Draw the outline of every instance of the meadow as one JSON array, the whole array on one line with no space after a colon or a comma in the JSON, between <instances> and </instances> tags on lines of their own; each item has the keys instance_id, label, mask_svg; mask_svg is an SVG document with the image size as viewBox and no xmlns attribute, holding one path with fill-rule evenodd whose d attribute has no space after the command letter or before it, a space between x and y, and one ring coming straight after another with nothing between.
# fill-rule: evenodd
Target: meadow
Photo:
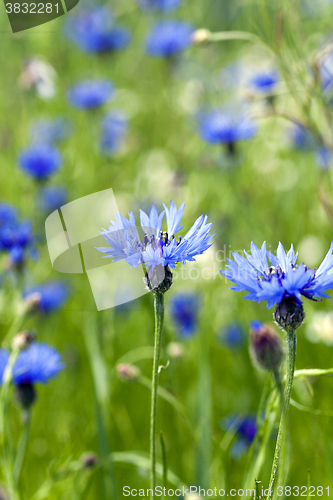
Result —
<instances>
[{"instance_id":1,"label":"meadow","mask_svg":"<svg viewBox=\"0 0 333 500\"><path fill-rule=\"evenodd\" d=\"M171 488L194 485L207 489L255 488L255 478L268 489L280 415L276 373L286 374L286 362L275 370L258 368L253 337L265 325L270 325L285 344L285 332L274 323L276 296L268 309L266 297L257 303L230 289L233 284L223 274L233 250L241 255L264 243L275 256L279 243L299 251L297 262L316 270L331 247L333 218L333 59L332 30L333 2L329 0L113 0L104 4L80 2L70 13L41 26L13 34L3 7L0 16L0 334L1 338L0 365L2 384L0 399L0 498L6 500L123 499L125 486L146 491L151 485L151 459L150 452L152 375L154 352L154 297L164 295L165 313L161 349L156 429L157 484ZM153 204L159 213L173 201L179 209L184 202L182 238L200 216L207 214L211 241L200 240L198 251L176 260L172 287L164 294L151 292L98 312L86 273L60 273L52 268L45 233L45 221L50 214L71 201L111 188L120 213L125 217L132 211L139 226L141 209L148 214ZM296 487L314 486L315 497L333 494L332 389L333 350L333 299L309 293L306 285L300 288L306 318L297 331L296 370L310 370L295 375L282 449L277 485ZM98 207L104 226L96 226L96 237L117 215ZM37 343L53 347L40 354L22 359ZM269 280L276 280L280 268L271 261ZM116 293L127 295L126 276ZM289 496L288 490L275 490L275 498ZM330 296L330 259L325 290Z\"/></svg>"}]
</instances>

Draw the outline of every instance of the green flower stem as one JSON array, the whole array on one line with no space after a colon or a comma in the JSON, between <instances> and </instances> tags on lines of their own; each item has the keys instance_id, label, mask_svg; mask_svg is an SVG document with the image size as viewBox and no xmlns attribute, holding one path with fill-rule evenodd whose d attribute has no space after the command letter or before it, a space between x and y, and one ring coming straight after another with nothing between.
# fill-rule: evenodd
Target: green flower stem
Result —
<instances>
[{"instance_id":1,"label":"green flower stem","mask_svg":"<svg viewBox=\"0 0 333 500\"><path fill-rule=\"evenodd\" d=\"M296 330L289 330L287 333L287 379L284 398L285 402L283 411L281 415L278 434L273 461L269 486L270 493L268 499L269 500L273 499L275 486L276 485L280 456L281 448L287 423L287 417L289 408L290 400L295 368L296 346Z\"/></svg>"},{"instance_id":2,"label":"green flower stem","mask_svg":"<svg viewBox=\"0 0 333 500\"><path fill-rule=\"evenodd\" d=\"M20 476L24 460L28 439L31 420L31 410L25 410L23 414L23 421L24 425L21 437L18 446L13 468L13 474L16 487L17 486Z\"/></svg>"},{"instance_id":3,"label":"green flower stem","mask_svg":"<svg viewBox=\"0 0 333 500\"><path fill-rule=\"evenodd\" d=\"M158 292L154 294L155 324L155 329L154 352L152 378L151 411L150 420L150 485L153 492L152 496L153 500L155 497L156 475L156 428L157 406L158 383L159 373L159 364L163 326L164 316L164 294Z\"/></svg>"}]
</instances>

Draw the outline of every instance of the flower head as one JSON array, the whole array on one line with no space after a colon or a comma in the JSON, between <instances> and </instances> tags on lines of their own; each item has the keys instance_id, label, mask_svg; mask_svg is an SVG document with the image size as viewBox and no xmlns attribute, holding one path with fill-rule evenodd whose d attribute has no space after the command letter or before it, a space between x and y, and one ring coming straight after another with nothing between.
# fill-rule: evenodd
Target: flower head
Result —
<instances>
[{"instance_id":1,"label":"flower head","mask_svg":"<svg viewBox=\"0 0 333 500\"><path fill-rule=\"evenodd\" d=\"M46 213L50 213L58 209L67 202L67 191L65 188L56 186L45 186L38 191L37 196L37 202L40 209Z\"/></svg>"},{"instance_id":2,"label":"flower head","mask_svg":"<svg viewBox=\"0 0 333 500\"><path fill-rule=\"evenodd\" d=\"M198 295L191 293L180 293L174 295L171 300L171 315L175 323L179 335L187 338L193 335L197 331L198 325L199 302L200 302Z\"/></svg>"},{"instance_id":3,"label":"flower head","mask_svg":"<svg viewBox=\"0 0 333 500\"><path fill-rule=\"evenodd\" d=\"M7 252L10 262L14 266L20 266L25 260L27 253L32 257L35 257L34 237L31 223L27 220L21 221L12 218L13 212L9 218L7 212L7 218L2 224L0 219L0 251Z\"/></svg>"},{"instance_id":4,"label":"flower head","mask_svg":"<svg viewBox=\"0 0 333 500\"><path fill-rule=\"evenodd\" d=\"M68 97L71 104L75 107L81 109L90 109L99 107L106 103L111 97L113 93L113 86L110 81L106 80L87 80L79 83L71 87L68 93Z\"/></svg>"},{"instance_id":5,"label":"flower head","mask_svg":"<svg viewBox=\"0 0 333 500\"><path fill-rule=\"evenodd\" d=\"M66 30L69 38L73 40L80 49L86 52L95 53L109 52L122 49L127 46L130 40L130 33L126 28L115 26L113 17L109 9L105 6L100 6L93 9L83 8L78 14L71 18L69 22Z\"/></svg>"},{"instance_id":6,"label":"flower head","mask_svg":"<svg viewBox=\"0 0 333 500\"><path fill-rule=\"evenodd\" d=\"M221 342L231 349L234 349L238 347L243 345L245 340L245 334L243 326L237 322L232 322L220 330L218 336Z\"/></svg>"},{"instance_id":7,"label":"flower head","mask_svg":"<svg viewBox=\"0 0 333 500\"><path fill-rule=\"evenodd\" d=\"M36 180L40 181L48 178L56 172L61 167L62 159L60 152L52 146L47 144L35 144L22 151L18 158L19 166L23 172L34 178Z\"/></svg>"},{"instance_id":8,"label":"flower head","mask_svg":"<svg viewBox=\"0 0 333 500\"><path fill-rule=\"evenodd\" d=\"M160 57L170 57L185 50L192 43L191 36L193 32L193 28L189 24L179 21L170 20L157 23L149 34L146 39L146 52L150 55Z\"/></svg>"},{"instance_id":9,"label":"flower head","mask_svg":"<svg viewBox=\"0 0 333 500\"><path fill-rule=\"evenodd\" d=\"M52 378L65 367L61 361L61 356L55 348L49 346L45 343L41 343L33 342L29 348L20 352L12 370L13 382L15 384L19 384L28 383L32 384L37 383L45 383L51 378ZM3 381L3 375L9 359L9 352L4 349L0 349L0 380Z\"/></svg>"},{"instance_id":10,"label":"flower head","mask_svg":"<svg viewBox=\"0 0 333 500\"><path fill-rule=\"evenodd\" d=\"M124 260L132 267L138 267L141 263L152 276L158 280L156 273L160 274L160 268L169 269L174 269L178 262L195 261L195 256L201 254L211 246L210 240L214 237L209 234L212 224L207 224L207 216L200 216L183 238L175 235L182 229L181 221L184 211L185 203L178 209L172 200L169 208L164 204L164 210L160 214L153 205L149 215L140 209L140 223L144 235L142 239L136 226L133 212L129 213L129 220L119 213L106 231L104 228L101 234L110 246L96 248L101 252L105 254L104 258L113 258L113 262ZM163 216L166 215L167 231L162 231ZM171 272L168 276L168 281L173 278Z\"/></svg>"},{"instance_id":11,"label":"flower head","mask_svg":"<svg viewBox=\"0 0 333 500\"><path fill-rule=\"evenodd\" d=\"M251 338L250 345L252 358L257 365L264 370L275 371L279 368L283 360L284 352L281 338L280 337L272 326L263 324L259 321L251 321Z\"/></svg>"},{"instance_id":12,"label":"flower head","mask_svg":"<svg viewBox=\"0 0 333 500\"><path fill-rule=\"evenodd\" d=\"M49 313L61 307L65 303L68 298L69 293L67 285L63 282L58 282L54 281L36 286L29 289L24 292L23 297L26 300L33 296L38 296L37 305L38 310L43 313Z\"/></svg>"},{"instance_id":13,"label":"flower head","mask_svg":"<svg viewBox=\"0 0 333 500\"><path fill-rule=\"evenodd\" d=\"M108 114L101 122L101 148L102 152L108 155L116 153L119 149L122 141L126 135L128 127L128 122L127 118L124 113L115 111Z\"/></svg>"},{"instance_id":14,"label":"flower head","mask_svg":"<svg viewBox=\"0 0 333 500\"><path fill-rule=\"evenodd\" d=\"M238 141L250 139L257 133L257 126L253 120L247 116L242 114L232 114L223 110L216 109L207 114L203 114L201 117L199 127L199 134L203 140L211 144L226 144L233 145Z\"/></svg>"},{"instance_id":15,"label":"flower head","mask_svg":"<svg viewBox=\"0 0 333 500\"><path fill-rule=\"evenodd\" d=\"M162 11L170 11L175 9L181 4L182 0L138 0L138 5L139 5L141 9L146 10L158 9Z\"/></svg>"},{"instance_id":16,"label":"flower head","mask_svg":"<svg viewBox=\"0 0 333 500\"><path fill-rule=\"evenodd\" d=\"M244 416L240 415L232 415L222 420L222 427L228 431L233 430L235 434L236 438L230 452L233 459L239 459L243 453L252 443L257 433L256 417L253 415L248 415Z\"/></svg>"},{"instance_id":17,"label":"flower head","mask_svg":"<svg viewBox=\"0 0 333 500\"><path fill-rule=\"evenodd\" d=\"M227 270L221 272L226 278L235 283L231 289L235 291L244 291L248 292L244 299L258 302L267 300L267 307L270 308L286 299L291 298L301 305L302 296L314 300L329 296L324 292L333 287L333 242L325 258L318 269L310 269L303 263L297 264L297 256L292 245L290 250L286 253L281 243L279 243L276 256L266 250L266 241L259 249L252 241L251 246L251 255L244 251L246 258L234 252L233 259L228 259Z\"/></svg>"},{"instance_id":18,"label":"flower head","mask_svg":"<svg viewBox=\"0 0 333 500\"><path fill-rule=\"evenodd\" d=\"M250 82L250 86L254 91L258 93L269 94L273 92L279 79L277 72L274 70L269 70L267 71L263 71L258 73L251 78Z\"/></svg>"},{"instance_id":19,"label":"flower head","mask_svg":"<svg viewBox=\"0 0 333 500\"><path fill-rule=\"evenodd\" d=\"M56 89L55 82L57 74L54 68L47 62L40 58L34 57L25 61L23 70L20 76L20 83L23 88L29 89L35 89L38 96L45 101L53 98L56 94Z\"/></svg>"}]
</instances>

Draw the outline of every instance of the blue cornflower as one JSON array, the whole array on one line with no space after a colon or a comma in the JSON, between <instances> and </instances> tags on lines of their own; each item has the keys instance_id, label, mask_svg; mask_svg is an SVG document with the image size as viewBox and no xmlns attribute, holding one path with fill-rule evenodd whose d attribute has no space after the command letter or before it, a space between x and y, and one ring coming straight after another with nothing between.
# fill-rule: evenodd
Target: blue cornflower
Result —
<instances>
[{"instance_id":1,"label":"blue cornflower","mask_svg":"<svg viewBox=\"0 0 333 500\"><path fill-rule=\"evenodd\" d=\"M157 23L149 34L146 39L145 46L146 51L149 55L161 57L170 57L184 50L192 43L191 36L194 30L189 24L179 21L170 20L166 21L162 21Z\"/></svg>"},{"instance_id":2,"label":"blue cornflower","mask_svg":"<svg viewBox=\"0 0 333 500\"><path fill-rule=\"evenodd\" d=\"M113 154L117 152L120 148L122 141L126 135L128 128L128 121L126 116L123 112L113 111L108 114L101 122L101 149L103 153L108 154Z\"/></svg>"},{"instance_id":3,"label":"blue cornflower","mask_svg":"<svg viewBox=\"0 0 333 500\"><path fill-rule=\"evenodd\" d=\"M252 242L251 247L251 255L244 251L246 258L234 252L233 256L234 260L228 259L227 270L221 272L226 278L235 283L231 289L237 291L245 291L249 293L243 298L258 302L267 300L267 307L270 308L288 298L294 299L300 305L302 296L314 300L329 296L324 292L333 287L333 242L325 258L319 268L313 270L302 264L296 265L298 253L294 253L293 244L287 254L280 242L275 256L267 250L265 241L260 249Z\"/></svg>"},{"instance_id":4,"label":"blue cornflower","mask_svg":"<svg viewBox=\"0 0 333 500\"><path fill-rule=\"evenodd\" d=\"M55 348L49 346L45 343L41 343L33 342L29 348L20 352L12 370L12 375L14 384L23 384L28 383L32 384L37 383L45 383L51 378L52 378L65 367L61 361L61 356ZM0 349L0 380L3 381L3 375L9 359L9 352L4 349Z\"/></svg>"},{"instance_id":5,"label":"blue cornflower","mask_svg":"<svg viewBox=\"0 0 333 500\"><path fill-rule=\"evenodd\" d=\"M40 209L47 213L50 213L58 209L67 202L68 194L66 189L62 187L54 186L45 186L38 191L37 196L37 202Z\"/></svg>"},{"instance_id":6,"label":"blue cornflower","mask_svg":"<svg viewBox=\"0 0 333 500\"><path fill-rule=\"evenodd\" d=\"M78 14L70 19L66 30L69 38L73 40L80 49L87 52L95 53L99 53L119 50L126 47L130 40L130 33L126 28L115 26L113 17L109 9L105 6L101 6L93 9L81 9Z\"/></svg>"},{"instance_id":7,"label":"blue cornflower","mask_svg":"<svg viewBox=\"0 0 333 500\"><path fill-rule=\"evenodd\" d=\"M153 205L149 215L140 210L140 221L144 236L143 241L140 240L139 232L135 225L134 212L129 213L128 220L120 214L116 215L116 221L111 223L108 230L103 229L101 234L110 246L96 248L101 252L106 254L103 258L113 258L113 262L124 260L134 268L141 264L145 266L149 276L153 275L155 267L159 269L163 266L172 283L172 275L169 268L174 269L177 263L195 260L195 256L201 254L211 246L210 240L214 237L208 234L213 224L207 224L207 216L200 216L183 238L175 235L183 228L181 221L185 206L184 202L178 210L176 206L172 200L169 208L164 204L164 210L159 214ZM166 215L167 231L162 233L162 226L164 215Z\"/></svg>"},{"instance_id":8,"label":"blue cornflower","mask_svg":"<svg viewBox=\"0 0 333 500\"><path fill-rule=\"evenodd\" d=\"M199 134L203 140L211 144L226 144L230 153L235 153L235 145L238 141L250 139L257 133L257 126L251 118L242 114L232 114L229 112L221 109L217 109L201 116L199 127Z\"/></svg>"},{"instance_id":9,"label":"blue cornflower","mask_svg":"<svg viewBox=\"0 0 333 500\"><path fill-rule=\"evenodd\" d=\"M28 300L32 297L37 297L37 307L40 312L45 314L50 313L61 307L65 303L68 298L69 294L68 286L63 282L59 282L55 281L52 282L41 284L26 290L23 294L23 299Z\"/></svg>"},{"instance_id":10,"label":"blue cornflower","mask_svg":"<svg viewBox=\"0 0 333 500\"><path fill-rule=\"evenodd\" d=\"M227 431L233 430L235 433L236 439L230 451L231 457L238 460L247 448L249 448L254 440L257 433L256 417L253 415L248 415L244 416L238 415L232 415L222 420L222 426Z\"/></svg>"},{"instance_id":11,"label":"blue cornflower","mask_svg":"<svg viewBox=\"0 0 333 500\"><path fill-rule=\"evenodd\" d=\"M147 10L158 9L162 11L170 11L175 9L181 4L183 0L138 0L138 4L143 10Z\"/></svg>"},{"instance_id":12,"label":"blue cornflower","mask_svg":"<svg viewBox=\"0 0 333 500\"><path fill-rule=\"evenodd\" d=\"M27 220L24 221L4 224L0 229L0 251L4 251L8 253L10 263L15 266L22 264L25 260L27 253L29 253L31 257L36 257L36 252L34 246L34 237L31 222Z\"/></svg>"},{"instance_id":13,"label":"blue cornflower","mask_svg":"<svg viewBox=\"0 0 333 500\"><path fill-rule=\"evenodd\" d=\"M322 146L316 149L314 156L316 162L321 169L325 170L329 168L333 165L333 154L332 150L324 146Z\"/></svg>"},{"instance_id":14,"label":"blue cornflower","mask_svg":"<svg viewBox=\"0 0 333 500\"><path fill-rule=\"evenodd\" d=\"M70 126L67 120L62 118L58 118L53 120L46 119L42 119L36 120L31 124L30 132L31 142L35 144L39 143L51 145L55 143L63 140L69 135L70 131Z\"/></svg>"},{"instance_id":15,"label":"blue cornflower","mask_svg":"<svg viewBox=\"0 0 333 500\"><path fill-rule=\"evenodd\" d=\"M16 387L16 399L23 409L28 410L36 400L36 394L34 386L35 383L47 383L49 379L55 377L64 367L61 360L61 356L55 348L49 346L45 343L41 343L33 342L27 349L20 352L12 369L12 381ZM4 349L0 349L0 383L3 383L4 374L9 361L10 356L8 351Z\"/></svg>"},{"instance_id":16,"label":"blue cornflower","mask_svg":"<svg viewBox=\"0 0 333 500\"><path fill-rule=\"evenodd\" d=\"M90 109L99 107L106 103L110 99L112 95L114 90L113 86L110 81L106 80L87 80L79 83L71 87L68 93L68 97L71 104L75 107L81 109Z\"/></svg>"},{"instance_id":17,"label":"blue cornflower","mask_svg":"<svg viewBox=\"0 0 333 500\"><path fill-rule=\"evenodd\" d=\"M279 80L279 76L275 70L269 70L263 71L258 73L251 78L249 83L251 88L258 93L269 94L273 92L275 87Z\"/></svg>"},{"instance_id":18,"label":"blue cornflower","mask_svg":"<svg viewBox=\"0 0 333 500\"><path fill-rule=\"evenodd\" d=\"M245 338L246 338L243 326L236 322L234 322L229 324L221 329L218 335L219 339L228 347L232 349L236 348L244 344Z\"/></svg>"},{"instance_id":19,"label":"blue cornflower","mask_svg":"<svg viewBox=\"0 0 333 500\"><path fill-rule=\"evenodd\" d=\"M186 337L190 337L197 331L198 327L198 318L200 302L198 295L191 293L178 293L173 296L170 303L171 311L171 315L175 323L177 331L180 336Z\"/></svg>"},{"instance_id":20,"label":"blue cornflower","mask_svg":"<svg viewBox=\"0 0 333 500\"><path fill-rule=\"evenodd\" d=\"M40 181L48 178L56 172L60 167L63 160L59 151L50 145L44 144L35 144L21 152L18 159L21 170L32 177L36 180Z\"/></svg>"},{"instance_id":21,"label":"blue cornflower","mask_svg":"<svg viewBox=\"0 0 333 500\"><path fill-rule=\"evenodd\" d=\"M9 204L2 202L0 202L0 228L9 224L12 224L16 222L16 218L17 216L16 212L16 208Z\"/></svg>"}]
</instances>

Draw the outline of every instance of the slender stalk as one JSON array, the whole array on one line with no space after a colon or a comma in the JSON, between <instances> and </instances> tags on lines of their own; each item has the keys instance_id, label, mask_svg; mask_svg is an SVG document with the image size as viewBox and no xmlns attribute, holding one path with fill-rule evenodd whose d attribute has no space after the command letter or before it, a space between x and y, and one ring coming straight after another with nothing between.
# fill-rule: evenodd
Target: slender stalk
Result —
<instances>
[{"instance_id":1,"label":"slender stalk","mask_svg":"<svg viewBox=\"0 0 333 500\"><path fill-rule=\"evenodd\" d=\"M164 294L158 292L154 294L155 322L154 356L153 360L152 383L151 405L150 426L150 463L151 467L150 472L150 484L152 491L152 498L155 499L156 473L156 428L157 406L158 379L159 377L159 364L163 326L164 316Z\"/></svg>"},{"instance_id":2,"label":"slender stalk","mask_svg":"<svg viewBox=\"0 0 333 500\"><path fill-rule=\"evenodd\" d=\"M268 500L272 500L274 495L274 491L277 479L281 448L285 432L290 401L295 368L296 346L296 330L289 330L287 333L287 379L284 398L285 402L284 406L284 410L281 414L278 434L273 461L269 486L269 495Z\"/></svg>"},{"instance_id":3,"label":"slender stalk","mask_svg":"<svg viewBox=\"0 0 333 500\"><path fill-rule=\"evenodd\" d=\"M28 439L31 420L31 410L24 410L23 417L24 426L20 440L18 446L13 468L13 473L15 484L17 485L19 480L24 460Z\"/></svg>"}]
</instances>

